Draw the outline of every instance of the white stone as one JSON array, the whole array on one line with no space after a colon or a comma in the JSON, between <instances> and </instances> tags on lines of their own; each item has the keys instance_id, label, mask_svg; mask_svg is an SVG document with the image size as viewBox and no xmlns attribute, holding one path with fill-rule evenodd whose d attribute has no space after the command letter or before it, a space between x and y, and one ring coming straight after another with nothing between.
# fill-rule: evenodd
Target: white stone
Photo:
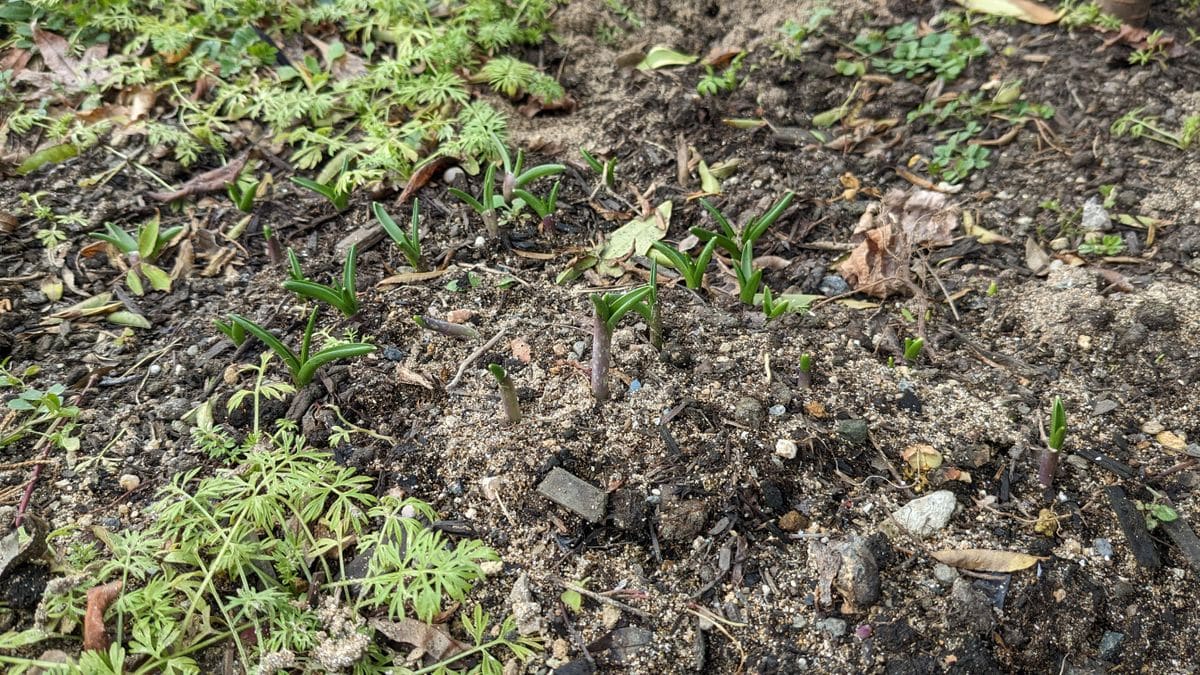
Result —
<instances>
[{"instance_id":1,"label":"white stone","mask_svg":"<svg viewBox=\"0 0 1200 675\"><path fill-rule=\"evenodd\" d=\"M893 513L892 518L899 526L914 536L924 538L936 533L948 524L957 506L957 500L952 492L944 490L935 492L911 501Z\"/></svg>"},{"instance_id":2,"label":"white stone","mask_svg":"<svg viewBox=\"0 0 1200 675\"><path fill-rule=\"evenodd\" d=\"M781 438L776 441L775 448L775 454L784 459L792 459L796 457L798 449L797 444L789 439Z\"/></svg>"}]
</instances>

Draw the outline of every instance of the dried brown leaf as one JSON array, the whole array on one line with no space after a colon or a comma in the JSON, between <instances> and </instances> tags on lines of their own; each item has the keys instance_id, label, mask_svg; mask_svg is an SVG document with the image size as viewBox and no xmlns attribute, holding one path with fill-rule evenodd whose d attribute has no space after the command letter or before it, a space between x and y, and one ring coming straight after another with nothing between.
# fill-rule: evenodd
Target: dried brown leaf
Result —
<instances>
[{"instance_id":1,"label":"dried brown leaf","mask_svg":"<svg viewBox=\"0 0 1200 675\"><path fill-rule=\"evenodd\" d=\"M122 582L117 580L103 585L94 587L88 590L84 621L82 650L86 651L93 650L103 651L107 649L110 643L104 623L104 612L116 599L122 587Z\"/></svg>"},{"instance_id":2,"label":"dried brown leaf","mask_svg":"<svg viewBox=\"0 0 1200 675\"><path fill-rule=\"evenodd\" d=\"M1024 553L985 549L938 550L931 554L935 559L947 565L969 570L1005 573L1027 569L1045 558Z\"/></svg>"},{"instance_id":3,"label":"dried brown leaf","mask_svg":"<svg viewBox=\"0 0 1200 675\"><path fill-rule=\"evenodd\" d=\"M460 642L436 626L410 618L397 621L387 621L380 619L371 620L371 626L392 641L410 645L416 649L409 656L410 663L427 655L437 661L443 661L470 648L466 643Z\"/></svg>"},{"instance_id":4,"label":"dried brown leaf","mask_svg":"<svg viewBox=\"0 0 1200 675\"><path fill-rule=\"evenodd\" d=\"M198 175L189 180L178 189L173 191L153 192L148 193L149 197L157 201L168 202L194 195L225 190L227 184L233 182L237 177L246 163L249 155L245 152L237 158L220 167L211 170Z\"/></svg>"},{"instance_id":5,"label":"dried brown leaf","mask_svg":"<svg viewBox=\"0 0 1200 675\"><path fill-rule=\"evenodd\" d=\"M419 386L431 390L435 389L433 384L424 376L412 370L401 364L397 364L395 371L397 381L401 384Z\"/></svg>"}]
</instances>

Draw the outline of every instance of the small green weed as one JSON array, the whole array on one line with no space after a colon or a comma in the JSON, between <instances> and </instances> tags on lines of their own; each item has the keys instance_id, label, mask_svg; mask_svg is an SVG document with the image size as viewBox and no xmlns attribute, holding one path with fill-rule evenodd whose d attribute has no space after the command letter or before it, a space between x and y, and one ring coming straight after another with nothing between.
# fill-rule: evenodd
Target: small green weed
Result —
<instances>
[{"instance_id":1,"label":"small green weed","mask_svg":"<svg viewBox=\"0 0 1200 675\"><path fill-rule=\"evenodd\" d=\"M802 57L806 41L811 37L818 35L822 32L825 20L834 15L835 11L827 6L817 6L803 23L791 19L785 20L778 30L783 36L783 40L774 45L775 56L785 60L796 60Z\"/></svg>"},{"instance_id":2,"label":"small green weed","mask_svg":"<svg viewBox=\"0 0 1200 675\"><path fill-rule=\"evenodd\" d=\"M303 176L292 176L291 181L299 186L325 197L334 207L338 211L343 211L348 208L349 204L350 193L338 187L338 183L334 181L327 183L318 182Z\"/></svg>"},{"instance_id":3,"label":"small green weed","mask_svg":"<svg viewBox=\"0 0 1200 675\"><path fill-rule=\"evenodd\" d=\"M599 175L604 186L611 190L615 188L616 179L615 174L615 170L617 163L617 158L613 157L607 160L602 163L584 148L580 147L579 151L584 160L591 169Z\"/></svg>"},{"instance_id":4,"label":"small green weed","mask_svg":"<svg viewBox=\"0 0 1200 675\"><path fill-rule=\"evenodd\" d=\"M374 215L384 230L402 251L411 266L417 271L423 271L421 259L421 243L419 227L420 217L419 200L414 197L409 231L407 233L403 231L386 211L383 205L377 202L373 202L371 208Z\"/></svg>"},{"instance_id":5,"label":"small green weed","mask_svg":"<svg viewBox=\"0 0 1200 675\"><path fill-rule=\"evenodd\" d=\"M143 295L145 291L140 278L144 275L154 290L169 291L171 287L171 278L167 272L153 264L171 240L183 231L183 226L175 226L160 231L158 215L137 228L135 239L134 233L126 232L111 222L105 224L105 232L92 232L89 236L106 242L115 248L124 255L127 268L125 279L126 286L136 295Z\"/></svg>"},{"instance_id":6,"label":"small green weed","mask_svg":"<svg viewBox=\"0 0 1200 675\"><path fill-rule=\"evenodd\" d=\"M746 53L740 52L721 73L717 74L712 66L705 66L706 73L699 81L696 87L697 92L702 96L714 96L733 92L737 87L739 83L737 76Z\"/></svg>"},{"instance_id":7,"label":"small green weed","mask_svg":"<svg viewBox=\"0 0 1200 675\"><path fill-rule=\"evenodd\" d=\"M16 396L8 400L5 406L9 413L0 420L0 448L4 448L28 437L36 437L61 449L72 452L80 447L79 437L75 434L76 422L80 412L78 407L67 403L65 385L54 384L44 389L34 387L26 381L38 374L39 370L36 366L27 367L19 376L7 369L7 360L0 363L0 390L8 389L15 390Z\"/></svg>"},{"instance_id":8,"label":"small green weed","mask_svg":"<svg viewBox=\"0 0 1200 675\"><path fill-rule=\"evenodd\" d=\"M289 371L296 386L301 387L307 386L312 380L319 368L329 363L349 359L371 353L377 348L373 345L364 343L339 343L328 346L315 353L311 353L313 333L320 308L313 308L301 338L300 353L294 352L264 328L246 318L236 314L230 314L227 322L215 321L217 328L239 346L244 342L248 334L255 336L280 357Z\"/></svg>"},{"instance_id":9,"label":"small green weed","mask_svg":"<svg viewBox=\"0 0 1200 675\"><path fill-rule=\"evenodd\" d=\"M261 182L252 176L242 174L226 186L228 195L236 207L244 213L252 213L254 201Z\"/></svg>"},{"instance_id":10,"label":"small green weed","mask_svg":"<svg viewBox=\"0 0 1200 675\"><path fill-rule=\"evenodd\" d=\"M982 127L976 122L972 121L964 128L950 134L943 143L935 146L928 167L931 174L952 184L958 183L968 177L975 171L990 166L990 150L986 147L970 142L979 133Z\"/></svg>"},{"instance_id":11,"label":"small green weed","mask_svg":"<svg viewBox=\"0 0 1200 675\"><path fill-rule=\"evenodd\" d=\"M1085 241L1079 245L1078 252L1082 254L1087 254L1103 256L1115 256L1125 250L1125 243L1122 237L1116 234L1107 234L1102 236L1097 240L1089 241Z\"/></svg>"},{"instance_id":12,"label":"small green weed","mask_svg":"<svg viewBox=\"0 0 1200 675\"><path fill-rule=\"evenodd\" d=\"M863 57L869 60L874 70L911 79L930 73L947 82L957 79L973 59L986 55L989 49L976 36L960 35L950 31L928 33L922 36L916 23L911 21L891 27L884 31L870 30L859 35L850 46Z\"/></svg>"},{"instance_id":13,"label":"small green weed","mask_svg":"<svg viewBox=\"0 0 1200 675\"><path fill-rule=\"evenodd\" d=\"M18 195L22 205L30 209L32 217L36 223L44 223L46 227L39 227L35 232L34 236L48 251L67 240L67 233L58 228L62 226L86 227L88 222L85 216L79 212L71 212L64 214L57 213L50 207L41 203L41 198L50 194L43 191L35 193L22 192Z\"/></svg>"},{"instance_id":14,"label":"small green weed","mask_svg":"<svg viewBox=\"0 0 1200 675\"><path fill-rule=\"evenodd\" d=\"M594 293L589 296L593 307L593 325L592 368L591 381L594 398L598 401L606 401L610 396L607 374L610 358L612 333L621 318L631 311L636 311L648 321L652 320L652 309L644 302L654 289L647 285L622 293Z\"/></svg>"},{"instance_id":15,"label":"small green weed","mask_svg":"<svg viewBox=\"0 0 1200 675\"><path fill-rule=\"evenodd\" d=\"M354 316L359 308L356 291L356 269L357 247L352 245L347 252L344 263L341 284L335 282L331 285L324 285L307 279L293 250L289 248L287 252L290 278L283 283L283 288L300 296L324 302L336 308L348 317Z\"/></svg>"},{"instance_id":16,"label":"small green weed","mask_svg":"<svg viewBox=\"0 0 1200 675\"><path fill-rule=\"evenodd\" d=\"M1162 126L1156 116L1143 114L1144 108L1137 108L1125 114L1111 125L1110 130L1114 137L1129 136L1133 138L1144 138L1170 146L1182 151L1189 149L1200 135L1200 115L1196 115L1185 117L1178 131L1172 131Z\"/></svg>"}]
</instances>

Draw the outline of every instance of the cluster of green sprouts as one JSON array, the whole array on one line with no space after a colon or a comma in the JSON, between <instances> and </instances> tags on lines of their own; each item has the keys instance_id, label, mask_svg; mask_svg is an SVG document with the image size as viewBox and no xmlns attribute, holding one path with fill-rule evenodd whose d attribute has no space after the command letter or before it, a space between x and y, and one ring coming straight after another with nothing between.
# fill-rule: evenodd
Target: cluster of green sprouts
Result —
<instances>
[{"instance_id":1,"label":"cluster of green sprouts","mask_svg":"<svg viewBox=\"0 0 1200 675\"><path fill-rule=\"evenodd\" d=\"M556 181L546 197L542 198L535 195L526 188L536 180L561 174L567 168L560 164L547 164L524 169L524 150L518 150L515 161L498 137L493 136L494 145L501 161L499 168L495 163L489 163L484 171L481 193L478 198L458 188L452 187L448 189L451 194L465 203L480 216L489 235L493 237L498 236L501 210L508 210L510 217L526 206L534 210L541 219L543 227L552 225L557 208L557 199L561 182ZM496 194L495 185L497 167L502 171L500 193Z\"/></svg>"},{"instance_id":2,"label":"cluster of green sprouts","mask_svg":"<svg viewBox=\"0 0 1200 675\"><path fill-rule=\"evenodd\" d=\"M183 231L182 225L160 230L158 215L140 226L134 234L126 231L112 223L106 223L104 232L89 233L91 237L104 241L124 255L125 262L128 268L125 277L125 284L136 295L144 295L142 280L143 275L154 290L169 291L171 287L171 277L167 272L153 264L171 240Z\"/></svg>"}]
</instances>

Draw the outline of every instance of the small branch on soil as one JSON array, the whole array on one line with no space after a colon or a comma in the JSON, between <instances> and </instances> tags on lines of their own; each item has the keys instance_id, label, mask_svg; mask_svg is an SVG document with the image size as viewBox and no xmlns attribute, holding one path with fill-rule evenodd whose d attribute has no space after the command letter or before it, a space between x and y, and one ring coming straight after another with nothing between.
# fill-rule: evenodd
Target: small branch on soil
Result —
<instances>
[{"instance_id":1,"label":"small branch on soil","mask_svg":"<svg viewBox=\"0 0 1200 675\"><path fill-rule=\"evenodd\" d=\"M460 365L455 375L445 388L448 391L457 387L466 370L473 362L479 358L494 346L507 332L507 328L502 328L498 333L469 355Z\"/></svg>"},{"instance_id":2,"label":"small branch on soil","mask_svg":"<svg viewBox=\"0 0 1200 675\"><path fill-rule=\"evenodd\" d=\"M650 619L651 615L649 613L627 604L613 599L602 594L589 590L581 586L568 582L561 578L556 576L550 576L549 579L565 589L574 591L603 604L607 604L645 619Z\"/></svg>"}]
</instances>

